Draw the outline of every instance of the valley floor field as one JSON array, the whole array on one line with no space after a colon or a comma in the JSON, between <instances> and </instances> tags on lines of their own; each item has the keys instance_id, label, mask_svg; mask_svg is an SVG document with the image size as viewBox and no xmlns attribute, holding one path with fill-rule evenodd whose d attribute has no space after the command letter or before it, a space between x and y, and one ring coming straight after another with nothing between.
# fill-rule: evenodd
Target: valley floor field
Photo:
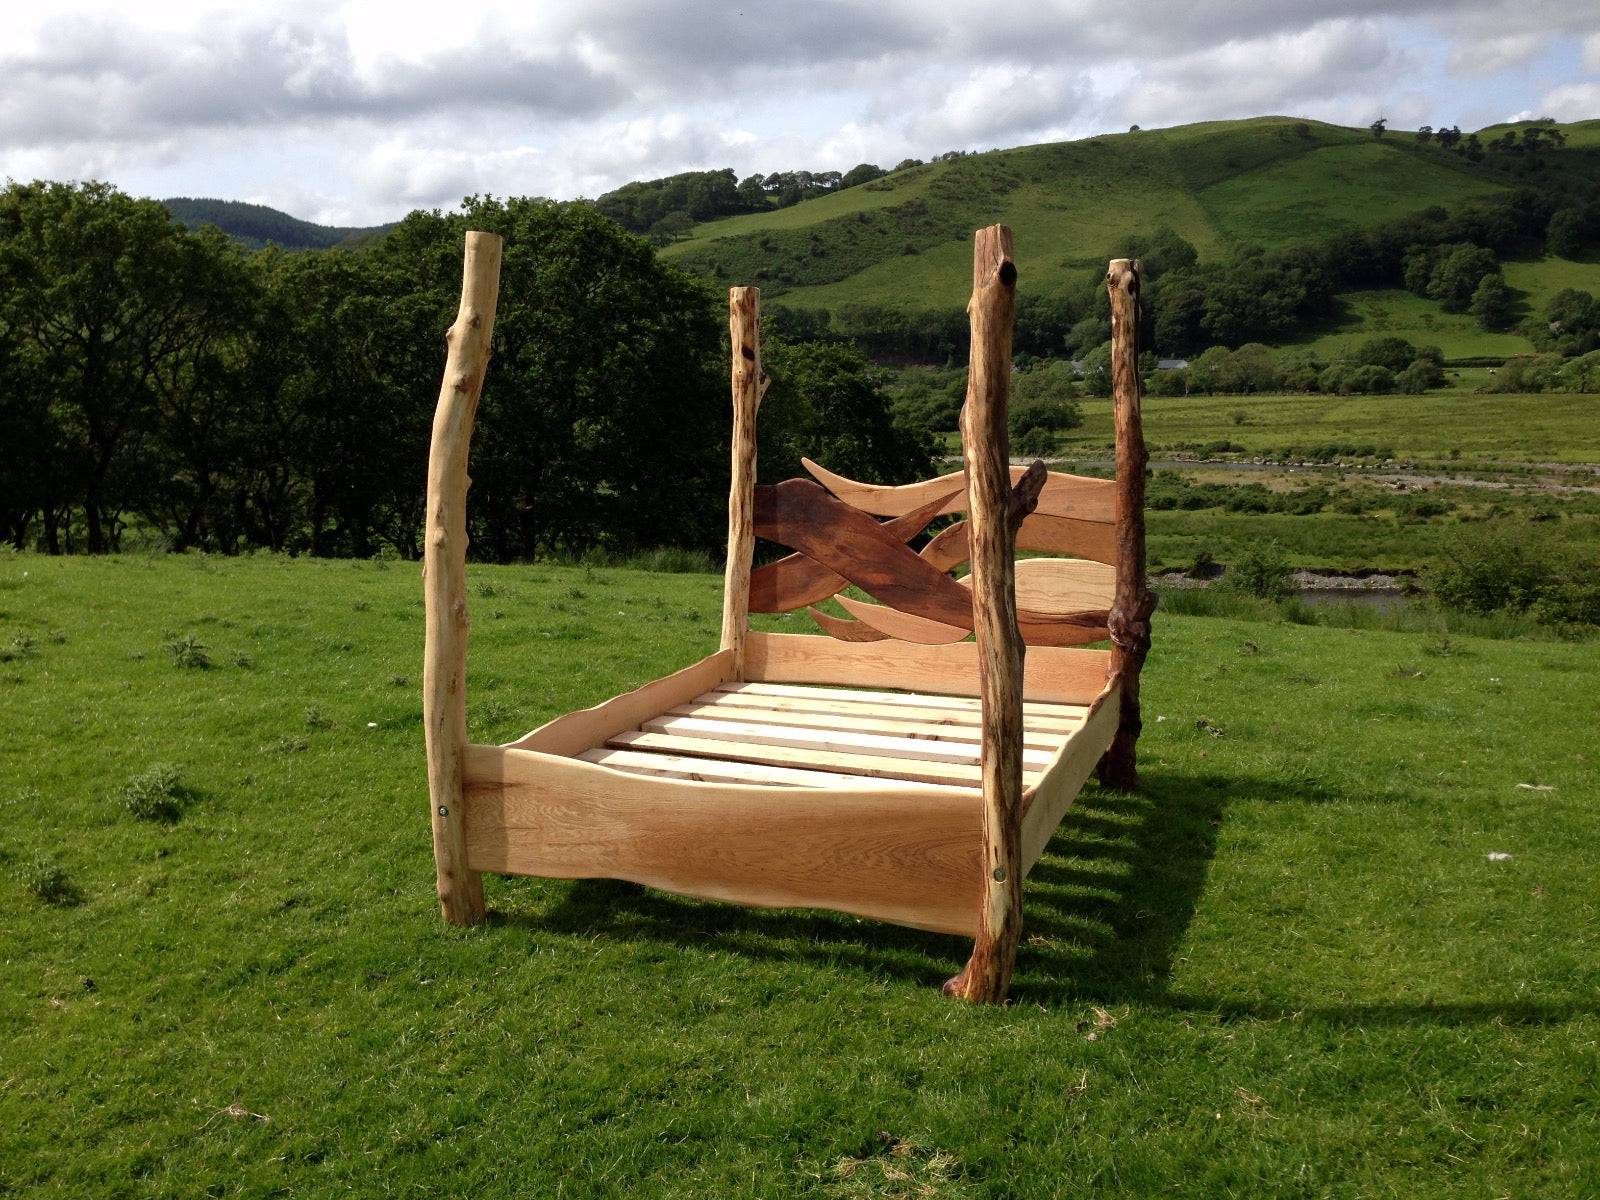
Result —
<instances>
[{"instance_id":1,"label":"valley floor field","mask_svg":"<svg viewBox=\"0 0 1600 1200\"><path fill-rule=\"evenodd\" d=\"M491 924L466 931L441 925L433 892L419 696L423 612L416 564L190 557L0 558L0 907L0 1191L39 1196L466 1194L485 1196L1058 1197L1591 1196L1600 1190L1600 970L1592 938L1600 916L1593 721L1600 646L1366 632L1159 614L1145 680L1144 791L1128 798L1088 787L1030 881L1014 1005L971 1009L937 995L967 944L822 913L748 911L610 884L488 879ZM471 737L499 741L687 663L716 644L721 577L541 565L472 568ZM134 789L136 807L161 790L182 813L174 822L136 819L124 786L162 763L179 778Z\"/></svg>"}]
</instances>

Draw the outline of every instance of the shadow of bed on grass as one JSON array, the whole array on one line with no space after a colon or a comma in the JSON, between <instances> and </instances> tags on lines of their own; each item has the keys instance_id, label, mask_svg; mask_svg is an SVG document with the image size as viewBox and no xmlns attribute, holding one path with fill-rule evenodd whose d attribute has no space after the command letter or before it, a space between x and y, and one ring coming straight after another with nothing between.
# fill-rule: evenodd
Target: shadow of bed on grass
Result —
<instances>
[{"instance_id":1,"label":"shadow of bed on grass","mask_svg":"<svg viewBox=\"0 0 1600 1200\"><path fill-rule=\"evenodd\" d=\"M1283 1006L1225 997L1188 995L1171 990L1174 964L1202 896L1229 800L1323 803L1344 799L1309 781L1149 769L1137 794L1119 794L1087 785L1025 885L1024 941L1011 994L1013 1003L1051 1008L1080 1003L1126 1004L1218 1015L1225 1020L1318 1020L1341 1026L1483 1022L1550 1023L1593 1011L1512 1001L1417 1005ZM720 950L757 959L802 960L934 988L962 967L971 944L963 939L817 911L753 909L680 897L615 880L503 881L501 886L546 893L513 913L492 912L490 921L538 932Z\"/></svg>"}]
</instances>

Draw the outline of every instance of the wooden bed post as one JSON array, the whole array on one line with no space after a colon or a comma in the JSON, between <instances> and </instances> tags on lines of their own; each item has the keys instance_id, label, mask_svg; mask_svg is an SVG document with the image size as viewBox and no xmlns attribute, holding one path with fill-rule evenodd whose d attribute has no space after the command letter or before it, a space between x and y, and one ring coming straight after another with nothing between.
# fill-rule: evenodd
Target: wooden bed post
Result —
<instances>
[{"instance_id":1,"label":"wooden bed post","mask_svg":"<svg viewBox=\"0 0 1600 1200\"><path fill-rule=\"evenodd\" d=\"M728 538L720 648L732 651L732 678L743 679L754 540L754 492L756 477L756 422L758 409L767 382L762 372L759 327L760 290L752 287L729 288L729 321L731 356L731 385L733 412L732 464L728 509Z\"/></svg>"},{"instance_id":2,"label":"wooden bed post","mask_svg":"<svg viewBox=\"0 0 1600 1200\"><path fill-rule=\"evenodd\" d=\"M1115 592L1108 623L1113 644L1110 673L1121 680L1119 727L1097 770L1102 784L1119 791L1137 788L1136 743L1142 728L1139 690L1140 672L1151 643L1150 619L1158 599L1147 586L1144 514L1145 480L1148 458L1142 432L1141 395L1137 364L1140 268L1137 260L1119 259L1110 261L1107 279L1112 314L1112 373L1116 443L1116 508L1117 554Z\"/></svg>"},{"instance_id":3,"label":"wooden bed post","mask_svg":"<svg viewBox=\"0 0 1600 1200\"><path fill-rule=\"evenodd\" d=\"M1014 563L1015 525L1012 519L1007 416L1011 366L1016 270L1009 227L995 224L975 234L973 292L968 307L971 331L968 391L961 422L966 472L974 623L981 702L981 774L983 825L983 905L972 955L963 971L943 986L947 994L973 1002L1000 1003L1009 989L1022 928L1021 891L1023 868L1021 853L1023 646L1017 626Z\"/></svg>"},{"instance_id":4,"label":"wooden bed post","mask_svg":"<svg viewBox=\"0 0 1600 1200\"><path fill-rule=\"evenodd\" d=\"M467 743L466 710L466 656L469 625L465 584L467 467L469 444L490 353L490 339L497 306L502 239L496 234L470 231L466 233L462 290L456 320L446 333L447 359L432 431L427 482L424 553L426 621L423 704L437 892L445 920L455 924L474 924L486 919L481 874L468 868L462 810L464 757Z\"/></svg>"}]
</instances>

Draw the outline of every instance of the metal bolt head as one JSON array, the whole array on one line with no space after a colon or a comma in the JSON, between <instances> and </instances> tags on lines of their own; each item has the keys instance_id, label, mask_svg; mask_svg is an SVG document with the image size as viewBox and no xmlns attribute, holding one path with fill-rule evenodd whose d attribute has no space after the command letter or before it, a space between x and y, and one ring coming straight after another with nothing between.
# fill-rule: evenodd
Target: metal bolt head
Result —
<instances>
[{"instance_id":1,"label":"metal bolt head","mask_svg":"<svg viewBox=\"0 0 1600 1200\"><path fill-rule=\"evenodd\" d=\"M440 805L438 808L438 815L443 816L447 816L449 811L447 805Z\"/></svg>"},{"instance_id":2,"label":"metal bolt head","mask_svg":"<svg viewBox=\"0 0 1600 1200\"><path fill-rule=\"evenodd\" d=\"M1007 874L1004 866L1000 866L993 869L993 877L995 881L1000 882L1005 881Z\"/></svg>"}]
</instances>

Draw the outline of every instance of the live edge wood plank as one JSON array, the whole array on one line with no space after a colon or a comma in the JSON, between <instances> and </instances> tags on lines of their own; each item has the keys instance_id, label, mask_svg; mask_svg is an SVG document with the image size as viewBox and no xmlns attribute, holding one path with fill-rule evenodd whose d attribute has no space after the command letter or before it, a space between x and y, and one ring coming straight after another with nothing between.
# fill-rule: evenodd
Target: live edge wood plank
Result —
<instances>
[{"instance_id":1,"label":"live edge wood plank","mask_svg":"<svg viewBox=\"0 0 1600 1200\"><path fill-rule=\"evenodd\" d=\"M909 691L976 696L978 681L976 646L969 642L946 646L922 646L892 642L848 643L821 636L751 632L747 640L744 678L757 681L903 689ZM1105 687L1109 652L1095 649L1044 647L1030 649L1025 660L1024 699L1088 705Z\"/></svg>"},{"instance_id":2,"label":"live edge wood plank","mask_svg":"<svg viewBox=\"0 0 1600 1200\"><path fill-rule=\"evenodd\" d=\"M571 755L598 745L612 734L637 727L640 722L705 693L733 678L734 653L725 648L675 673L649 682L636 689L592 707L558 717L510 744L511 748L542 751L550 754Z\"/></svg>"},{"instance_id":3,"label":"live edge wood plank","mask_svg":"<svg viewBox=\"0 0 1600 1200\"><path fill-rule=\"evenodd\" d=\"M619 878L687 895L759 906L822 907L927 930L972 936L978 909L980 814L971 791L864 786L856 789L807 789L730 784L712 788L693 782L630 774L574 759L502 747L468 746L466 758L466 850L472 869L560 878Z\"/></svg>"},{"instance_id":4,"label":"live edge wood plank","mask_svg":"<svg viewBox=\"0 0 1600 1200\"><path fill-rule=\"evenodd\" d=\"M1025 809L1022 824L1022 858L1024 875L1032 869L1102 755L1110 744L1117 728L1120 708L1118 684L1113 682L1082 728L1068 738L1056 759L1024 797Z\"/></svg>"}]
</instances>

